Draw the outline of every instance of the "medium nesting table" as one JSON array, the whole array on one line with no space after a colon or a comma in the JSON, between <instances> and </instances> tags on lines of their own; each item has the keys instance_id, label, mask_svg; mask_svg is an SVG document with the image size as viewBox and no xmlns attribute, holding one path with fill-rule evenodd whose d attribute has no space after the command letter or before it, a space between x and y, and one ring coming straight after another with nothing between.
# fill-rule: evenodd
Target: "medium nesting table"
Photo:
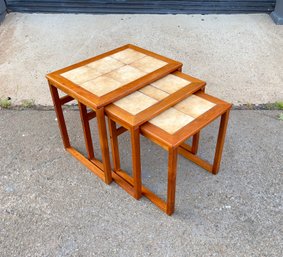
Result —
<instances>
[{"instance_id":1,"label":"medium nesting table","mask_svg":"<svg viewBox=\"0 0 283 257\"><path fill-rule=\"evenodd\" d=\"M119 100L109 105L104 110L109 118L109 126L111 142L114 171L112 175L115 181L125 190L135 198L139 199L142 194L140 155L140 126L144 123L148 121L167 109L171 107L187 97L200 90L204 90L206 82L177 71L169 74L158 80ZM127 130L130 132L132 151L132 155L133 171L132 169L133 178L128 176L127 173L122 170L120 166L118 143L118 136ZM194 146L197 142L199 138L194 138ZM117 129L116 123L122 126Z\"/></svg>"},{"instance_id":2,"label":"medium nesting table","mask_svg":"<svg viewBox=\"0 0 283 257\"><path fill-rule=\"evenodd\" d=\"M65 149L106 183L109 184L112 180L106 127L104 113L104 107L109 104L167 75L177 70L181 70L182 64L178 62L138 47L133 45L126 45L119 48L48 74L47 77L63 142ZM85 143L88 157L86 157L73 147L71 146L67 129L62 109L63 105L73 100L77 99L84 133ZM95 158L92 142L89 121L96 117L100 144L102 156L102 163ZM67 95L60 97L59 95L58 89ZM92 110L88 111L87 107Z\"/></svg>"}]
</instances>

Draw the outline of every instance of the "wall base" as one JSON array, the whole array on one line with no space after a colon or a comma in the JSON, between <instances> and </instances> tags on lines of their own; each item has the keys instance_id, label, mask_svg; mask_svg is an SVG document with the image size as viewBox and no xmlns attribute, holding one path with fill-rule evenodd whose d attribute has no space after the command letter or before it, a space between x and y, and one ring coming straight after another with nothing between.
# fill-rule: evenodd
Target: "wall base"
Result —
<instances>
[{"instance_id":1,"label":"wall base","mask_svg":"<svg viewBox=\"0 0 283 257\"><path fill-rule=\"evenodd\" d=\"M283 17L277 14L275 10L274 12L271 13L271 17L275 24L279 25L283 25Z\"/></svg>"},{"instance_id":2,"label":"wall base","mask_svg":"<svg viewBox=\"0 0 283 257\"><path fill-rule=\"evenodd\" d=\"M283 25L283 0L277 0L276 3L275 10L271 13L271 17L275 23L279 25Z\"/></svg>"},{"instance_id":3,"label":"wall base","mask_svg":"<svg viewBox=\"0 0 283 257\"><path fill-rule=\"evenodd\" d=\"M6 4L4 0L0 0L0 23L4 20L6 13Z\"/></svg>"}]
</instances>

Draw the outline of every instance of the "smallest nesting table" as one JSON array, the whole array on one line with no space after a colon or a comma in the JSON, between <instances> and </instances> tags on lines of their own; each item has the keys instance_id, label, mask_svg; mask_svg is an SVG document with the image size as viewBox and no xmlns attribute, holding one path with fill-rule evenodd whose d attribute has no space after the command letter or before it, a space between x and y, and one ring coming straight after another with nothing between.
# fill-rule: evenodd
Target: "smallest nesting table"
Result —
<instances>
[{"instance_id":1,"label":"smallest nesting table","mask_svg":"<svg viewBox=\"0 0 283 257\"><path fill-rule=\"evenodd\" d=\"M168 151L168 173L167 196L167 201L164 201L148 189L143 186L141 182L140 159L139 145L132 142L132 149L135 154L133 157L133 177L131 177L119 167L119 154L117 136L121 133L116 128L114 120L115 112L112 108L109 112L107 107L106 109L110 124L110 131L114 166L114 179L127 191L135 197L142 193L162 210L170 215L174 212L175 202L177 159L178 152L187 158L213 174L217 174L220 164L227 126L229 113L231 105L221 100L206 94L200 90L196 93L186 98L149 121L140 127L141 134L159 145ZM214 161L212 165L197 156L198 140L198 136L201 129L205 127L221 115L221 120L220 125L215 153ZM189 137L197 135L193 141L193 147L184 143Z\"/></svg>"}]
</instances>

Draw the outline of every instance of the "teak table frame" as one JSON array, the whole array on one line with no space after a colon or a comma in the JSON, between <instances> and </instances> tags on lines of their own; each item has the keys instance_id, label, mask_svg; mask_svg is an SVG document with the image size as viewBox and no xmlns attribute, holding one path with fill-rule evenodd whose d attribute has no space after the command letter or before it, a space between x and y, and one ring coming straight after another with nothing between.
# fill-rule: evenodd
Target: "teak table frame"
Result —
<instances>
[{"instance_id":1,"label":"teak table frame","mask_svg":"<svg viewBox=\"0 0 283 257\"><path fill-rule=\"evenodd\" d=\"M141 176L140 151L140 126L146 122L194 93L198 91L204 91L206 83L205 82L178 71L172 73L172 74L183 79L188 80L188 85L169 95L167 97L137 114L133 115L117 106L113 104L108 105L105 109L108 119L111 142L114 171L112 174L113 179L126 191L135 198L138 199L141 197L142 193L146 195L150 191L142 187ZM118 136L128 130L131 138L133 170L132 168L133 177L130 177L126 172L121 169L118 145ZM194 148L197 148L199 137L199 133L194 137L193 144ZM116 123L122 126L116 129Z\"/></svg>"},{"instance_id":2,"label":"teak table frame","mask_svg":"<svg viewBox=\"0 0 283 257\"><path fill-rule=\"evenodd\" d=\"M182 64L178 62L138 47L131 45L126 45L89 59L70 66L51 73L46 76L49 84L50 90L54 105L63 142L65 149L106 183L110 184L112 180L107 135L104 112L104 107L108 104L117 100L157 80L174 71L181 69ZM129 48L167 63L165 66L147 74L144 76L128 83L104 95L99 97L62 76L61 74L74 69L85 65L121 51ZM78 102L83 129L86 147L88 156L86 157L73 147L71 146L64 117L62 109L62 105L76 99ZM89 120L96 117L97 121L100 145L102 156L102 163L94 157L94 153L90 131ZM60 98L59 96L58 89L64 92L66 96ZM87 107L91 108L91 112L87 112Z\"/></svg>"},{"instance_id":3,"label":"teak table frame","mask_svg":"<svg viewBox=\"0 0 283 257\"><path fill-rule=\"evenodd\" d=\"M176 179L177 165L177 157L179 152L182 155L213 174L217 174L219 170L226 132L231 105L225 102L204 93L201 90L194 94L216 104L215 106L205 113L200 116L190 123L173 134L170 134L156 126L148 122L140 127L140 133L159 145L167 151L168 151L168 173L167 196L167 201L165 201L160 198L151 191L142 185L141 180L140 148L139 144L132 144L132 149L135 154L133 157L133 170L137 171L132 178L125 171L121 170L119 160L119 153L117 137L124 131L120 128L116 130L116 123L109 117L110 126L110 130L114 167L115 171L113 177L123 188L133 196L138 194L134 192L141 190L141 193L167 214L170 215L174 212L175 204ZM200 130L221 116L221 118L216 147L214 160L212 165L196 155L198 150L199 134ZM193 136L193 144L191 147L183 142ZM138 139L134 138L133 142Z\"/></svg>"}]
</instances>

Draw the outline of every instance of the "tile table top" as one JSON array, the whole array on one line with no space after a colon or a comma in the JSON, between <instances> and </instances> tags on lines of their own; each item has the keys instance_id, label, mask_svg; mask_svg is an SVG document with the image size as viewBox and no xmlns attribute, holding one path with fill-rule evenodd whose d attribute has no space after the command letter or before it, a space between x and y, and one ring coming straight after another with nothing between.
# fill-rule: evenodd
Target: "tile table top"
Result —
<instances>
[{"instance_id":1,"label":"tile table top","mask_svg":"<svg viewBox=\"0 0 283 257\"><path fill-rule=\"evenodd\" d=\"M209 110L215 106L215 104L196 95L192 95L187 98L169 109L165 111L156 117L150 120L149 122L157 127L158 127L170 134L173 134Z\"/></svg>"},{"instance_id":2,"label":"tile table top","mask_svg":"<svg viewBox=\"0 0 283 257\"><path fill-rule=\"evenodd\" d=\"M57 71L48 74L47 77L51 83L54 83L63 91L72 96L85 98L84 100L88 99L92 107L98 108L104 106L129 94L141 88L146 85L155 81L180 68L182 64L168 58L132 45L127 45L111 51Z\"/></svg>"},{"instance_id":3,"label":"tile table top","mask_svg":"<svg viewBox=\"0 0 283 257\"><path fill-rule=\"evenodd\" d=\"M199 131L208 124L231 108L231 104L209 95L201 91L198 91L184 99L165 111L151 119L143 125L141 127L141 131L144 135L148 135L150 138L158 140L155 142L161 142L170 147L177 146Z\"/></svg>"},{"instance_id":4,"label":"tile table top","mask_svg":"<svg viewBox=\"0 0 283 257\"><path fill-rule=\"evenodd\" d=\"M195 92L201 89L205 86L205 82L185 74L177 71L167 75L162 78L151 83L133 93L122 98L106 107L106 113L117 118L130 126L138 126L152 118ZM184 106L180 105L179 110Z\"/></svg>"}]
</instances>

